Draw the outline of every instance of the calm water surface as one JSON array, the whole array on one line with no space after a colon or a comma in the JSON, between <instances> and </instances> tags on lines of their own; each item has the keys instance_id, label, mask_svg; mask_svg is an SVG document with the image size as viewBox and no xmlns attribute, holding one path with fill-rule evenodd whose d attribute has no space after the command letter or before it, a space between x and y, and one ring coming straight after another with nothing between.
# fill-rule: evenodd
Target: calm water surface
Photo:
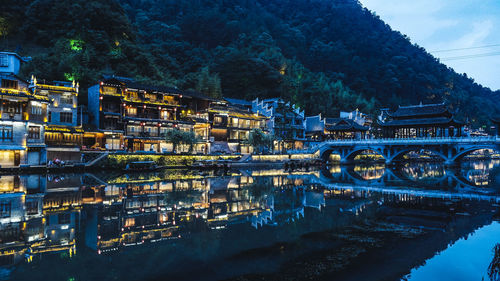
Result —
<instances>
[{"instance_id":1,"label":"calm water surface","mask_svg":"<svg viewBox=\"0 0 500 281\"><path fill-rule=\"evenodd\" d=\"M458 280L489 280L487 269L494 257L493 248L500 240L499 208L500 198L500 161L463 162L461 167L447 168L438 163L414 163L388 168L382 165L335 166L320 170L240 170L227 173L171 170L147 174L131 174L109 173L85 174L0 176L0 280L217 280L226 279L249 280Z\"/></svg>"}]
</instances>

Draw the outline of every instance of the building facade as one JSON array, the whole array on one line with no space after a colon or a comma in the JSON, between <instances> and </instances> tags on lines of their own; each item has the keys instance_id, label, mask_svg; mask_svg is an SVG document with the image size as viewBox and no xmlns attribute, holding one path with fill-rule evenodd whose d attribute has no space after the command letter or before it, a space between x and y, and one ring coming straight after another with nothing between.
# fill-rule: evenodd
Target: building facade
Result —
<instances>
[{"instance_id":1,"label":"building facade","mask_svg":"<svg viewBox=\"0 0 500 281\"><path fill-rule=\"evenodd\" d=\"M223 142L227 144L231 152L236 152L249 153L250 151L248 146L244 144L244 141L248 139L251 130L258 129L267 132L267 118L263 115L232 106L222 101L213 104L207 111L209 120L211 124L211 139L215 142Z\"/></svg>"},{"instance_id":2,"label":"building facade","mask_svg":"<svg viewBox=\"0 0 500 281\"><path fill-rule=\"evenodd\" d=\"M198 125L192 117L197 115L187 104L197 107L203 107L203 101L196 101L196 97L190 96L174 88L152 86L139 84L130 79L115 77L111 77L90 88L88 92L89 100L88 108L92 124L99 129L100 134L97 138L97 143L102 147L111 150L146 151L164 152L171 151L171 147L165 142L165 135L168 130L175 129L198 132L206 139L208 135L206 122Z\"/></svg>"},{"instance_id":3,"label":"building facade","mask_svg":"<svg viewBox=\"0 0 500 281\"><path fill-rule=\"evenodd\" d=\"M305 122L306 124L306 136L309 141L339 140L348 139L353 139L357 140L364 139L368 137L369 128L365 118L356 118L356 115L352 115L352 113L344 114L341 113L342 118L322 118L321 115L307 117Z\"/></svg>"},{"instance_id":4,"label":"building facade","mask_svg":"<svg viewBox=\"0 0 500 281\"><path fill-rule=\"evenodd\" d=\"M28 83L17 76L21 63L23 59L15 53L0 52L0 149L0 165L3 167L8 167L24 165L45 165L46 155L44 140L44 126L47 122L47 118L48 106L50 102L48 96L40 93L31 93L28 87Z\"/></svg>"},{"instance_id":5,"label":"building facade","mask_svg":"<svg viewBox=\"0 0 500 281\"><path fill-rule=\"evenodd\" d=\"M332 140L342 140L349 139L358 140L365 139L367 136L369 131L369 127L361 125L353 119L347 118L325 118L325 127L324 131L325 139Z\"/></svg>"},{"instance_id":6,"label":"building facade","mask_svg":"<svg viewBox=\"0 0 500 281\"><path fill-rule=\"evenodd\" d=\"M384 121L379 118L379 123L382 128L383 136L387 138L408 138L431 137L460 137L465 135L464 130L464 123L457 121L444 103L439 104L416 105L406 106L400 106L393 112L386 112L386 117Z\"/></svg>"},{"instance_id":7,"label":"building facade","mask_svg":"<svg viewBox=\"0 0 500 281\"><path fill-rule=\"evenodd\" d=\"M268 129L278 140L276 149L280 150L295 149L302 149L305 139L305 120L304 111L302 111L296 106L279 98L274 98L272 99L257 100L252 101L252 111L263 115L269 118L268 122Z\"/></svg>"},{"instance_id":8,"label":"building facade","mask_svg":"<svg viewBox=\"0 0 500 281\"><path fill-rule=\"evenodd\" d=\"M30 91L38 95L48 96L50 102L48 106L47 121L45 128L45 143L47 146L47 159L50 160L58 159L68 161L80 161L80 149L82 145L83 131L81 124L78 123L78 96L79 88L78 83L72 82L66 82L56 81L49 83L39 81L33 76L30 83Z\"/></svg>"}]
</instances>

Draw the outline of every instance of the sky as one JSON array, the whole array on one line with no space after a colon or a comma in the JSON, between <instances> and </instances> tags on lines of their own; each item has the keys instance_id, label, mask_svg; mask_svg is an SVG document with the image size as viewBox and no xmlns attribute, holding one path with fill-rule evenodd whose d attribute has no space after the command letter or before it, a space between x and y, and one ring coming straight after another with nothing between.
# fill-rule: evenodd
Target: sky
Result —
<instances>
[{"instance_id":1,"label":"sky","mask_svg":"<svg viewBox=\"0 0 500 281\"><path fill-rule=\"evenodd\" d=\"M465 73L479 83L494 90L500 90L500 0L359 0L363 5L377 15L394 29L408 36L412 42L424 48L458 73ZM462 58L465 56L476 56L472 58Z\"/></svg>"}]
</instances>

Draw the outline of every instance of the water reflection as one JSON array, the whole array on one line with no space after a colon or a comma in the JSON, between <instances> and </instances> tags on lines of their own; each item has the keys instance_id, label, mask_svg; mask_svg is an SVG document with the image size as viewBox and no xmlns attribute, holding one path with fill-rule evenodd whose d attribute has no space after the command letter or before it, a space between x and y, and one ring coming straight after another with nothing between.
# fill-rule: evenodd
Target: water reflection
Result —
<instances>
[{"instance_id":1,"label":"water reflection","mask_svg":"<svg viewBox=\"0 0 500 281\"><path fill-rule=\"evenodd\" d=\"M158 250L157 257L170 261L163 267L150 271L138 269L139 274L151 277L168 272L171 276L189 279L207 274L203 268L186 275L185 271L191 271L185 261L191 261L190 252L200 252L196 258L207 264L226 262L228 257L245 253L250 249L265 247L285 241L303 240L306 234L334 229L341 232L355 224L369 221L378 224L381 217L386 224L403 225L412 229L445 229L456 214L476 215L484 211L491 217L492 201L500 202L494 180L499 165L499 161L469 163L456 170L446 170L437 164L415 164L389 169L383 165L342 167L336 166L324 171L308 170L286 171L279 169L233 171L229 173L170 170L146 174L2 175L0 195L0 263L5 279L27 280L42 271L56 279L68 279L77 273L82 280L94 278L120 278L126 280L139 278L117 271L119 267L144 265L151 260L152 251ZM212 279L225 278L251 272L266 272L278 269L287 259L296 258L319 247L332 247L337 244L329 242L313 243L306 239L302 247L292 248L287 256L266 254L268 258L242 262L237 259L228 264L229 268L214 270ZM97 272L84 272L78 265L81 261L99 267L100 262L108 265ZM46 269L63 263L69 267L53 272ZM173 249L183 252L174 259L170 255ZM414 187L433 191L426 193L415 193ZM100 257L106 256L121 262L122 266ZM484 203L488 204L488 211L476 206ZM132 252L138 255L132 262L129 256ZM221 237L232 237L220 245ZM208 247L214 247L214 251L204 251ZM473 230L472 224L465 232Z\"/></svg>"}]
</instances>

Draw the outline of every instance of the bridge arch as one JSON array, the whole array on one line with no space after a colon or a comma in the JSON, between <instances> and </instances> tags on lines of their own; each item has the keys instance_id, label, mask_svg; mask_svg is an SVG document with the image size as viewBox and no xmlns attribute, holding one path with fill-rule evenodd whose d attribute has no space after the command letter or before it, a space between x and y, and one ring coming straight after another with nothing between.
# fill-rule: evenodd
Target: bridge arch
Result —
<instances>
[{"instance_id":1,"label":"bridge arch","mask_svg":"<svg viewBox=\"0 0 500 281\"><path fill-rule=\"evenodd\" d=\"M454 155L451 160L454 162L462 159L466 156L470 154L475 151L482 150L492 150L500 153L500 152L499 148L492 146L473 146L475 147L465 148L461 148L452 155Z\"/></svg>"},{"instance_id":2,"label":"bridge arch","mask_svg":"<svg viewBox=\"0 0 500 281\"><path fill-rule=\"evenodd\" d=\"M352 161L363 152L371 151L379 155L385 160L387 160L387 156L384 154L383 153L381 148L375 148L361 147L348 152L343 158L344 158L344 161Z\"/></svg>"},{"instance_id":3,"label":"bridge arch","mask_svg":"<svg viewBox=\"0 0 500 281\"><path fill-rule=\"evenodd\" d=\"M440 151L430 148L404 148L406 149L397 150L387 159L385 159L390 161L388 162L392 162L399 159L403 156L411 152L421 151L425 151L430 152L438 156L444 161L448 161L448 157Z\"/></svg>"}]
</instances>

